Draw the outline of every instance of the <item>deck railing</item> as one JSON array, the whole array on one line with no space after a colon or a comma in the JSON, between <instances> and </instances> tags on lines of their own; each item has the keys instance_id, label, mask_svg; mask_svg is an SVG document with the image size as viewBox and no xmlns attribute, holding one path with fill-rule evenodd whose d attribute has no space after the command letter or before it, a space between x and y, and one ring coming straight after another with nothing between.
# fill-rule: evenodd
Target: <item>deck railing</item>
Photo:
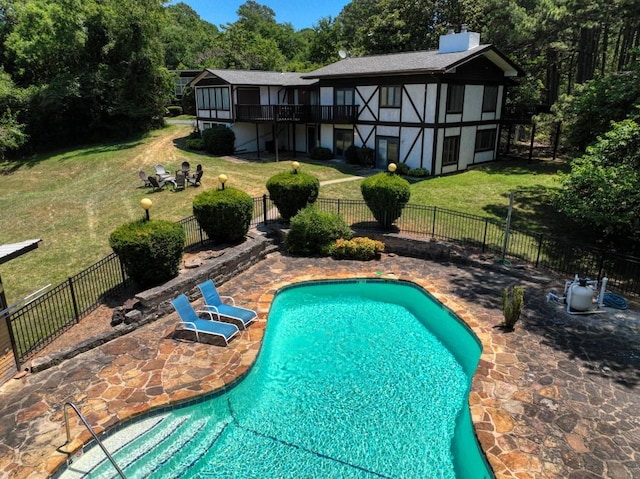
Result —
<instances>
[{"instance_id":1,"label":"deck railing","mask_svg":"<svg viewBox=\"0 0 640 479\"><path fill-rule=\"evenodd\" d=\"M236 121L246 121L265 122L269 121L278 122L315 123L355 123L358 113L358 106L352 105L322 106L324 105L237 105L235 111Z\"/></svg>"},{"instance_id":2,"label":"deck railing","mask_svg":"<svg viewBox=\"0 0 640 479\"><path fill-rule=\"evenodd\" d=\"M599 280L606 276L609 288L620 293L640 294L640 258L616 254L608 249L566 242L547 235L510 229L508 242L505 250L505 222L436 207L409 204L403 209L402 214L395 224L398 233L447 241L475 248L480 252L493 253L497 258L523 263L573 277L574 274ZM130 280L117 256L112 253L83 271L14 310L8 312L7 321L18 368L31 357L101 304L115 297L130 285ZM352 228L360 230L377 230L377 223L364 201L320 198L316 204L321 210L340 214ZM278 210L267 195L254 198L253 227L279 220ZM179 221L186 230L186 250L203 245L209 240L193 216Z\"/></svg>"}]
</instances>

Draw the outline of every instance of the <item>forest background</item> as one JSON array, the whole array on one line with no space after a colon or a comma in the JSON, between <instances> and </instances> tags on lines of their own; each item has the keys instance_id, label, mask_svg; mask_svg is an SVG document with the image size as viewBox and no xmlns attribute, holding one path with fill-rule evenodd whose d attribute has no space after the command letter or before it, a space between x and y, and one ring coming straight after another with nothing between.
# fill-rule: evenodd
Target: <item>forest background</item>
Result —
<instances>
[{"instance_id":1,"label":"forest background","mask_svg":"<svg viewBox=\"0 0 640 479\"><path fill-rule=\"evenodd\" d=\"M129 137L162 126L166 106L172 102L173 80L169 70L206 68L255 69L274 71L309 71L338 60L339 49L354 56L437 49L439 36L466 23L469 30L481 33L482 43L492 43L522 68L526 74L509 93L509 106L540 105L550 113L540 120L576 158L557 201L560 210L613 236L640 238L640 135L638 125L640 98L640 1L631 0L353 0L335 17L321 17L313 27L296 31L289 23L277 23L274 10L251 0L238 7L238 21L218 27L207 22L185 3L169 4L160 0L0 0L0 157L27 158L33 153L93 142ZM575 197L590 198L576 206Z\"/></svg>"}]
</instances>

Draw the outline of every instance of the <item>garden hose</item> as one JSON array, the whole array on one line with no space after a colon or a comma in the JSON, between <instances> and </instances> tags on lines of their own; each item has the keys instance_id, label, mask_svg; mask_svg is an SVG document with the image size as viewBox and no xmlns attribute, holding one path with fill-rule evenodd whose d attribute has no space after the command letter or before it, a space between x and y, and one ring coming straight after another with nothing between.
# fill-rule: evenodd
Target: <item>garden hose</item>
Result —
<instances>
[{"instance_id":1,"label":"garden hose","mask_svg":"<svg viewBox=\"0 0 640 479\"><path fill-rule=\"evenodd\" d=\"M622 297L614 293L606 292L603 297L602 304L605 306L617 309L623 310L627 309L628 305L627 301Z\"/></svg>"}]
</instances>

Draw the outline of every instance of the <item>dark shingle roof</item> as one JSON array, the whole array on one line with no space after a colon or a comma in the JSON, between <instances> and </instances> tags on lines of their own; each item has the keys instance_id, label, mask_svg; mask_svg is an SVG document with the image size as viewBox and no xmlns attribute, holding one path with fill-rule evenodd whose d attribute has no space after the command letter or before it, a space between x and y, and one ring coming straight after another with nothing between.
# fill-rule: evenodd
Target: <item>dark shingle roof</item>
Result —
<instances>
[{"instance_id":1,"label":"dark shingle roof","mask_svg":"<svg viewBox=\"0 0 640 479\"><path fill-rule=\"evenodd\" d=\"M233 85L246 85L259 86L263 85L280 86L302 86L314 84L315 80L301 78L301 73L291 72L272 72L252 70L235 70L207 69L207 72L216 76L226 82Z\"/></svg>"},{"instance_id":2,"label":"dark shingle roof","mask_svg":"<svg viewBox=\"0 0 640 479\"><path fill-rule=\"evenodd\" d=\"M451 53L440 53L436 50L399 53L360 57L349 57L306 74L302 74L302 78L319 78L369 76L409 74L416 73L443 73L476 57L484 55L504 70L506 76L516 76L521 70L503 55L491 45L481 45L466 51Z\"/></svg>"}]
</instances>

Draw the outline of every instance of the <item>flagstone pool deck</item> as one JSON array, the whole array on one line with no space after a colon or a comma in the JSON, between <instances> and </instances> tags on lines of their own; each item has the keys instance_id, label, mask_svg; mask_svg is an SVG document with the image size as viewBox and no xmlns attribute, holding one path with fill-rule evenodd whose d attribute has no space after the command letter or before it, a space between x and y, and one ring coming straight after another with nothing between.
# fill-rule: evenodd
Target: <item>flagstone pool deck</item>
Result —
<instances>
[{"instance_id":1,"label":"flagstone pool deck","mask_svg":"<svg viewBox=\"0 0 640 479\"><path fill-rule=\"evenodd\" d=\"M562 289L562 284L532 281L477 264L459 265L388 255L375 262L337 261L327 258L295 258L273 252L264 260L219 287L221 294L233 295L241 305L257 309L261 319L224 347L173 338L177 318L174 313L46 370L15 379L0 387L0 477L36 479L49 477L67 458L59 449L65 442L63 403L73 400L98 432L159 406L191 398L227 385L248 370L258 354L271 301L278 288L299 281L330 278L375 277L409 280L420 284L464 319L483 343L483 353L469 400L477 436L497 478L627 479L640 478L640 320L633 313L623 312L577 316L565 314L560 306L546 304L545 295L551 288ZM505 332L497 327L503 319L500 305L502 287L516 283L526 286L524 315L514 332ZM89 433L72 420L73 449L89 438Z\"/></svg>"}]
</instances>

